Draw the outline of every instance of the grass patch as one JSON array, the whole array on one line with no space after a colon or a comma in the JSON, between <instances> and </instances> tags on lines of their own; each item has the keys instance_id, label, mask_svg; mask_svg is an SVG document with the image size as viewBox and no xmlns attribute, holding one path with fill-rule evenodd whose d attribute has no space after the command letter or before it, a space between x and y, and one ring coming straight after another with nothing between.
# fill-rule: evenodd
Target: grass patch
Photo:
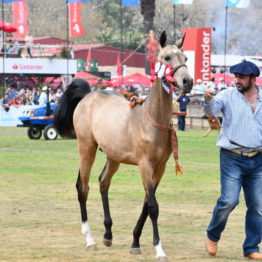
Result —
<instances>
[{"instance_id":1,"label":"grass patch","mask_svg":"<svg viewBox=\"0 0 262 262\"><path fill-rule=\"evenodd\" d=\"M88 201L88 214L92 232L99 248L99 252L89 252L85 250L85 241L80 232L81 219L75 186L78 170L78 154L75 140L65 140L60 138L54 141L46 141L42 139L36 141L28 139L25 128L1 127L0 136L0 261L71 261L106 262L121 261L125 262L138 261L154 261L155 253L152 247L152 228L150 220L146 222L141 239L142 255L133 257L129 253L129 249L132 242L132 231L140 214L144 196L144 192L138 167L134 166L122 165L117 173L113 178L109 196L113 223L113 246L109 248L104 247L102 243L102 237L104 233L102 204L99 192L98 177L104 166L106 158L102 152L98 151L90 180L90 191ZM206 228L211 217L213 207L219 194L219 151L215 145L218 133L213 132L204 139L202 130L190 130L186 132L178 132L180 160L184 168L184 175L176 176L174 171L175 165L172 156L168 161L166 171L157 191L157 199L160 207L159 224L160 237L170 261L214 261L206 255L203 246ZM242 195L240 206L231 214L228 224L223 236L216 262L235 261L243 260L241 247L244 236L244 219L245 207Z\"/></svg>"}]
</instances>

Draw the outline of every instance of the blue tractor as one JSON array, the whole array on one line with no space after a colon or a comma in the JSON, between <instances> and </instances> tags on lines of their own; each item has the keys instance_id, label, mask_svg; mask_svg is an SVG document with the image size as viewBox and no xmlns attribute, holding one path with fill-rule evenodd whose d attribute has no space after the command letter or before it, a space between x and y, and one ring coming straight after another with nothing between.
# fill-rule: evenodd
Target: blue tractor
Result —
<instances>
[{"instance_id":1,"label":"blue tractor","mask_svg":"<svg viewBox=\"0 0 262 262\"><path fill-rule=\"evenodd\" d=\"M19 117L19 120L23 123L20 125L16 125L19 127L28 127L28 129L27 133L29 138L32 139L40 139L43 133L45 139L48 140L55 140L59 134L54 126L54 112L56 105L55 103L47 103L46 105L42 106L35 106L31 107L23 112L23 116Z\"/></svg>"}]
</instances>

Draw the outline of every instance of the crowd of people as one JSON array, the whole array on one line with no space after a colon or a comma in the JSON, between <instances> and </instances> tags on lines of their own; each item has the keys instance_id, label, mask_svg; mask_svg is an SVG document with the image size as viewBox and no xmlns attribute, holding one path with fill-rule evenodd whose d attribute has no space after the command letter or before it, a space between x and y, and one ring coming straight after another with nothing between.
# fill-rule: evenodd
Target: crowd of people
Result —
<instances>
[{"instance_id":1,"label":"crowd of people","mask_svg":"<svg viewBox=\"0 0 262 262\"><path fill-rule=\"evenodd\" d=\"M213 77L212 77L207 85L204 85L202 79L197 79L197 84L195 85L194 86L191 92L191 95L202 95L208 90L212 90L213 93L216 94L223 90L227 89L229 87L236 87L236 85L235 81L233 81L229 84L226 83L224 78L219 78L218 84L217 82L216 84L216 79Z\"/></svg>"},{"instance_id":2,"label":"crowd of people","mask_svg":"<svg viewBox=\"0 0 262 262\"><path fill-rule=\"evenodd\" d=\"M2 108L4 108L5 111L9 111L11 105L17 107L23 105L45 105L48 101L51 102L56 103L62 94L63 93L62 88L58 88L54 90L45 86L42 89L34 88L31 90L27 88L27 89L21 88L23 89L18 90L12 87L8 87L5 92L3 98L0 99L0 104Z\"/></svg>"}]
</instances>

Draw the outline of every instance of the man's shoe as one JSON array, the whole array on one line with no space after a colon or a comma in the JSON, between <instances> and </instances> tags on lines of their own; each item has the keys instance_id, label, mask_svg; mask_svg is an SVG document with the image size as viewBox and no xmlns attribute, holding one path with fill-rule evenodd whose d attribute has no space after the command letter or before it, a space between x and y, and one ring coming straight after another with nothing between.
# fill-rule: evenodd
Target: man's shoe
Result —
<instances>
[{"instance_id":1,"label":"man's shoe","mask_svg":"<svg viewBox=\"0 0 262 262\"><path fill-rule=\"evenodd\" d=\"M205 245L206 251L207 251L209 255L214 256L216 255L217 251L218 242L215 242L211 240L208 237L205 243Z\"/></svg>"},{"instance_id":2,"label":"man's shoe","mask_svg":"<svg viewBox=\"0 0 262 262\"><path fill-rule=\"evenodd\" d=\"M257 260L262 260L262 255L261 254L257 252L252 252L254 253L251 253L247 255L244 256L248 258L250 259Z\"/></svg>"}]
</instances>

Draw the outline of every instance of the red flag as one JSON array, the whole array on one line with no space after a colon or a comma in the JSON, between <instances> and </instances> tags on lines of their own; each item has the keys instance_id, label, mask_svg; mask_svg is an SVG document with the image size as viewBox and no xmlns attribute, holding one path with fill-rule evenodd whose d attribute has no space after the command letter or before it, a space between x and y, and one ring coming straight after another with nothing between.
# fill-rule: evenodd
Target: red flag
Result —
<instances>
[{"instance_id":1,"label":"red flag","mask_svg":"<svg viewBox=\"0 0 262 262\"><path fill-rule=\"evenodd\" d=\"M86 71L90 71L91 69L91 49L89 48L86 60Z\"/></svg>"},{"instance_id":2,"label":"red flag","mask_svg":"<svg viewBox=\"0 0 262 262\"><path fill-rule=\"evenodd\" d=\"M81 18L81 12L82 4L81 2L78 2L74 3L69 3L69 8L70 26L70 37L78 37L84 35L85 33L84 29L82 25Z\"/></svg>"},{"instance_id":3,"label":"red flag","mask_svg":"<svg viewBox=\"0 0 262 262\"><path fill-rule=\"evenodd\" d=\"M122 76L122 66L119 53L118 52L117 59L117 74L118 76Z\"/></svg>"},{"instance_id":4,"label":"red flag","mask_svg":"<svg viewBox=\"0 0 262 262\"><path fill-rule=\"evenodd\" d=\"M28 35L29 35L28 23L27 22L28 12L25 0L23 0L19 2L14 2L12 3L13 11L13 23L16 28L17 26L17 32L14 33L14 36L17 37L24 37Z\"/></svg>"}]
</instances>

